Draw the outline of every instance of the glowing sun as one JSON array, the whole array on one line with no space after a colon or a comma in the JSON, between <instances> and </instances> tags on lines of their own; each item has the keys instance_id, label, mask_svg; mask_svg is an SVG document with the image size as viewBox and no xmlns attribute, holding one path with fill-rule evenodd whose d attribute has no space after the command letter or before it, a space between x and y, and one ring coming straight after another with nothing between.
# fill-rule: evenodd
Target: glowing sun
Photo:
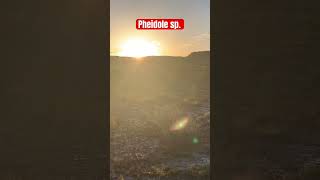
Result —
<instances>
[{"instance_id":1,"label":"glowing sun","mask_svg":"<svg viewBox=\"0 0 320 180\"><path fill-rule=\"evenodd\" d=\"M123 43L121 47L121 51L119 52L119 56L132 57L139 58L147 56L156 56L160 55L159 47L159 43L152 41L145 41L147 40L136 38L138 39L130 39Z\"/></svg>"}]
</instances>

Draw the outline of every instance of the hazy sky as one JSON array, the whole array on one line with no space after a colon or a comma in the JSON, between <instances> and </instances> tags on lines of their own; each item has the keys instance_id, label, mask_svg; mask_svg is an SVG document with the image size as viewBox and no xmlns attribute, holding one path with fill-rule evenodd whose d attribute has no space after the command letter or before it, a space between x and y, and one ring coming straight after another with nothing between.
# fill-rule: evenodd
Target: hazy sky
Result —
<instances>
[{"instance_id":1,"label":"hazy sky","mask_svg":"<svg viewBox=\"0 0 320 180\"><path fill-rule=\"evenodd\" d=\"M111 41L110 43L111 47L110 51L112 55L116 55L121 51L121 47L129 38L142 38L148 41L153 41L158 43L161 55L180 56L186 56L192 51L210 50L210 0L111 0L111 14L110 21L111 25L110 34ZM183 18L185 21L185 29L173 31L174 30L136 30L135 24L136 18Z\"/></svg>"}]
</instances>

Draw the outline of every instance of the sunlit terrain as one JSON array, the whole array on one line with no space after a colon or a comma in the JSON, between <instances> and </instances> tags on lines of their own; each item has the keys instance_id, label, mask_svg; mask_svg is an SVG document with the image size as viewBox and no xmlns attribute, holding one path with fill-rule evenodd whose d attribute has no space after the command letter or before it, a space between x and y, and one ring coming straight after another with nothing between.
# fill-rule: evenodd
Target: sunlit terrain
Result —
<instances>
[{"instance_id":1,"label":"sunlit terrain","mask_svg":"<svg viewBox=\"0 0 320 180\"><path fill-rule=\"evenodd\" d=\"M122 57L111 57L111 64L111 175L114 180L122 177L125 179L146 179L150 178L173 179L192 179L196 178L205 179L209 179L210 151L210 81L210 67L209 52L200 52L187 57L146 57L149 59L143 63L135 63L134 58Z\"/></svg>"}]
</instances>

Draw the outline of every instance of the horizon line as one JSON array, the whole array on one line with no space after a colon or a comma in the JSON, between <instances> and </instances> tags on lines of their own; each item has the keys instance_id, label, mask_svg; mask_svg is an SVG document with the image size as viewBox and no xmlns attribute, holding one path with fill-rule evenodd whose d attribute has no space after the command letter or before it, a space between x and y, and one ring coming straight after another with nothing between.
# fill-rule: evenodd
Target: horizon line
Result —
<instances>
[{"instance_id":1,"label":"horizon line","mask_svg":"<svg viewBox=\"0 0 320 180\"><path fill-rule=\"evenodd\" d=\"M207 52L211 52L211 50L201 50L199 51L193 51L186 56L172 55L154 55L141 57L139 58L154 57L187 57L194 53ZM125 56L113 55L110 54L110 57L116 57L131 58L137 58L135 57L129 56Z\"/></svg>"}]
</instances>

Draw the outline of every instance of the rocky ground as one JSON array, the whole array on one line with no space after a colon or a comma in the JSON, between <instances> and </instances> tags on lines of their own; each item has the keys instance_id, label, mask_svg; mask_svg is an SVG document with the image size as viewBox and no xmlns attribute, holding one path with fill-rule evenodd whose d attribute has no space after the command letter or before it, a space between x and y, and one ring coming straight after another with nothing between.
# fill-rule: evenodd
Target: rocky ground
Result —
<instances>
[{"instance_id":1,"label":"rocky ground","mask_svg":"<svg viewBox=\"0 0 320 180\"><path fill-rule=\"evenodd\" d=\"M144 102L140 103L121 105L124 113L118 113L118 116L114 115L112 121L117 121L112 123L111 142L111 179L154 179L209 179L210 153L210 105L209 101L203 102L191 102L184 99L184 103L168 104L164 105ZM185 117L190 118L187 124L184 128L174 132L170 131L170 127L178 120ZM193 138L197 138L197 142L193 142ZM115 115L117 111L113 110Z\"/></svg>"}]
</instances>

